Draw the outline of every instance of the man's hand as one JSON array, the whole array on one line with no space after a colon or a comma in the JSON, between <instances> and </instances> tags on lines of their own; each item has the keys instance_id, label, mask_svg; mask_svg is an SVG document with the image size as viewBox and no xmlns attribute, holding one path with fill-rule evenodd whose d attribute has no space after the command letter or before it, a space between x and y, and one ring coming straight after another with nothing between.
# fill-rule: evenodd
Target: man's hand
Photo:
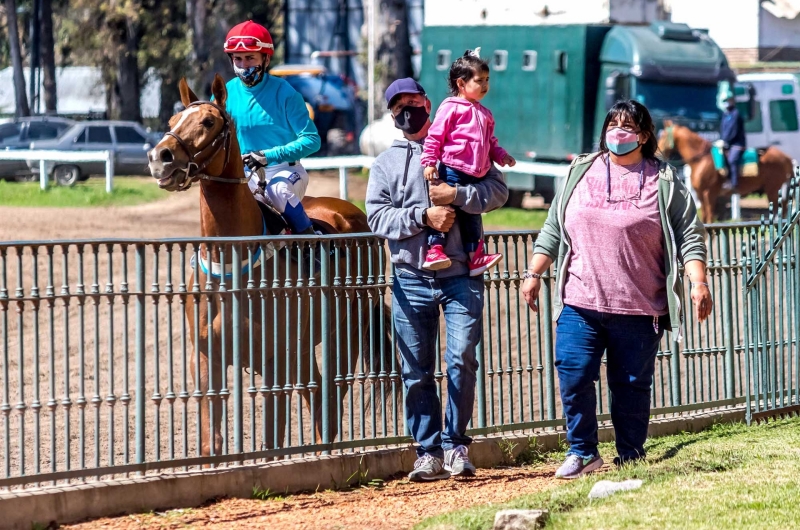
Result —
<instances>
[{"instance_id":1,"label":"man's hand","mask_svg":"<svg viewBox=\"0 0 800 530\"><path fill-rule=\"evenodd\" d=\"M437 179L430 182L429 197L432 203L437 206L446 206L452 204L456 197L456 187L447 184L440 180Z\"/></svg>"},{"instance_id":2,"label":"man's hand","mask_svg":"<svg viewBox=\"0 0 800 530\"><path fill-rule=\"evenodd\" d=\"M453 225L456 218L454 209L449 206L434 206L426 210L427 218L427 225L436 230L442 232L448 232Z\"/></svg>"},{"instance_id":3,"label":"man's hand","mask_svg":"<svg viewBox=\"0 0 800 530\"><path fill-rule=\"evenodd\" d=\"M501 164L503 166L507 166L511 167L515 166L516 162L516 161L511 155L507 154L502 158Z\"/></svg>"},{"instance_id":4,"label":"man's hand","mask_svg":"<svg viewBox=\"0 0 800 530\"><path fill-rule=\"evenodd\" d=\"M243 163L253 171L256 171L268 165L266 158L263 152L259 151L255 151L242 156Z\"/></svg>"},{"instance_id":5,"label":"man's hand","mask_svg":"<svg viewBox=\"0 0 800 530\"><path fill-rule=\"evenodd\" d=\"M433 181L434 179L438 179L438 172L435 166L429 166L424 169L424 178L429 181Z\"/></svg>"}]
</instances>

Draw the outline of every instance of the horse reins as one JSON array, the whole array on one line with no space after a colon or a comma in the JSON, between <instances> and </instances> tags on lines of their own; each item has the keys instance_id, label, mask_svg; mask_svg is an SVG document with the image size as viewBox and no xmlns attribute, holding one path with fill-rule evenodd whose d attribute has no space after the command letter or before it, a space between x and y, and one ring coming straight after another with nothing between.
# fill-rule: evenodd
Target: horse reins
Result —
<instances>
[{"instance_id":1,"label":"horse reins","mask_svg":"<svg viewBox=\"0 0 800 530\"><path fill-rule=\"evenodd\" d=\"M170 130L164 135L174 138L190 158L185 168L179 169L187 175L183 183L179 185L178 191L186 191L196 180L206 180L225 183L243 184L248 182L249 178L228 178L217 176L208 175L203 172L219 153L222 148L225 152L225 163L223 168L227 166L229 161L231 136L230 131L230 120L225 110L212 101L196 101L187 106L187 108L204 105L211 105L219 111L224 121L222 131L207 145L193 154L189 145L178 135Z\"/></svg>"}]
</instances>

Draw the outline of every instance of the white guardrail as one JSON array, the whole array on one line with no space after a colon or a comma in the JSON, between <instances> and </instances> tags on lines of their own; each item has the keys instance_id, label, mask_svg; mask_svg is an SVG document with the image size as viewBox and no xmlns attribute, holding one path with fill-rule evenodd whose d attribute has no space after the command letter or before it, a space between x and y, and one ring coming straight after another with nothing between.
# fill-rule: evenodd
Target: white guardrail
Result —
<instances>
[{"instance_id":1,"label":"white guardrail","mask_svg":"<svg viewBox=\"0 0 800 530\"><path fill-rule=\"evenodd\" d=\"M338 169L340 182L340 199L348 199L347 168L370 168L374 160L374 157L359 155L352 156L309 158L301 160L301 163L306 170ZM500 169L505 173L518 173L551 176L557 179L557 187L560 180L568 175L569 164L550 164L546 163L518 161L514 167L505 167Z\"/></svg>"},{"instance_id":2,"label":"white guardrail","mask_svg":"<svg viewBox=\"0 0 800 530\"><path fill-rule=\"evenodd\" d=\"M65 151L43 150L0 150L0 160L19 161L39 161L40 188L46 190L49 184L48 165L53 163L64 162L105 162L106 190L109 194L113 190L114 167L114 151ZM323 157L302 159L301 163L306 170L316 170L339 169L340 197L346 200L348 196L348 179L347 170L354 168L370 168L375 158L361 155L351 156ZM502 172L510 172L551 176L557 179L566 177L569 168L568 164L553 164L519 161L515 166L502 168Z\"/></svg>"},{"instance_id":3,"label":"white guardrail","mask_svg":"<svg viewBox=\"0 0 800 530\"><path fill-rule=\"evenodd\" d=\"M42 190L47 189L49 178L47 167L48 163L67 162L105 162L106 192L111 193L113 188L114 166L114 152L109 150L99 151L72 151L38 150L0 150L0 160L15 161L39 161L39 168L40 186Z\"/></svg>"}]
</instances>

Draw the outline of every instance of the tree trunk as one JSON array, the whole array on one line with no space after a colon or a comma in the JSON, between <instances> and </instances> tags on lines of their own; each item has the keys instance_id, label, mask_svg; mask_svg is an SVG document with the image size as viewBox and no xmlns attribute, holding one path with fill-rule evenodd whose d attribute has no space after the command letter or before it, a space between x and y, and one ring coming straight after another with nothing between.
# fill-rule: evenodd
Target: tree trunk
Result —
<instances>
[{"instance_id":1,"label":"tree trunk","mask_svg":"<svg viewBox=\"0 0 800 530\"><path fill-rule=\"evenodd\" d=\"M137 56L139 40L137 23L130 19L126 19L121 28L123 40L121 44L118 59L118 74L117 79L119 103L119 120L141 121L140 94L140 82Z\"/></svg>"},{"instance_id":2,"label":"tree trunk","mask_svg":"<svg viewBox=\"0 0 800 530\"><path fill-rule=\"evenodd\" d=\"M206 0L186 0L187 21L190 27L192 48L190 56L190 62L192 66L194 79L192 84L198 96L204 99L208 97L213 74L210 74L209 65L209 47L206 41L207 9Z\"/></svg>"},{"instance_id":3,"label":"tree trunk","mask_svg":"<svg viewBox=\"0 0 800 530\"><path fill-rule=\"evenodd\" d=\"M45 110L45 114L56 114L57 110L57 93L55 63L55 56L53 30L52 7L52 0L41 0L41 54L43 74L43 83Z\"/></svg>"},{"instance_id":4,"label":"tree trunk","mask_svg":"<svg viewBox=\"0 0 800 530\"><path fill-rule=\"evenodd\" d=\"M395 78L413 77L413 68L411 59L413 51L410 42L409 27L408 8L406 0L390 0L390 5L394 18L392 22L393 29L392 40L394 55L393 61Z\"/></svg>"},{"instance_id":5,"label":"tree trunk","mask_svg":"<svg viewBox=\"0 0 800 530\"><path fill-rule=\"evenodd\" d=\"M30 109L28 105L20 46L19 33L17 23L16 0L5 0L9 47L12 62L16 105L15 116L30 116Z\"/></svg>"}]
</instances>

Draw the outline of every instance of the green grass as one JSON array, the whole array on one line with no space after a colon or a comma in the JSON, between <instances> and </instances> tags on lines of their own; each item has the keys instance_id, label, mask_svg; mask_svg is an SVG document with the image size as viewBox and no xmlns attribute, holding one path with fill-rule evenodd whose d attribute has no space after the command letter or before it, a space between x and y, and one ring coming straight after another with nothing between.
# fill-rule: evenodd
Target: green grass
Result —
<instances>
[{"instance_id":1,"label":"green grass","mask_svg":"<svg viewBox=\"0 0 800 530\"><path fill-rule=\"evenodd\" d=\"M486 228L490 230L505 229L514 229L527 230L540 229L543 225L547 215L547 210L531 210L512 208L502 208L488 213L483 216L483 223ZM361 200L350 201L365 212L365 202Z\"/></svg>"},{"instance_id":2,"label":"green grass","mask_svg":"<svg viewBox=\"0 0 800 530\"><path fill-rule=\"evenodd\" d=\"M528 230L540 229L544 224L548 211L546 210L532 210L513 208L502 208L488 213L483 216L483 222L484 226L490 229L509 228L513 229Z\"/></svg>"},{"instance_id":3,"label":"green grass","mask_svg":"<svg viewBox=\"0 0 800 530\"><path fill-rule=\"evenodd\" d=\"M118 177L114 179L113 193L109 194L105 193L105 179L93 178L70 187L52 186L44 191L40 189L38 182L11 182L0 180L0 206L53 207L119 206L126 206L140 204L166 198L169 193L159 189L153 178Z\"/></svg>"},{"instance_id":4,"label":"green grass","mask_svg":"<svg viewBox=\"0 0 800 530\"><path fill-rule=\"evenodd\" d=\"M569 482L561 482L537 494L520 497L504 505L480 506L427 519L417 525L415 529L491 529L495 512L504 508L548 509L552 512L547 528L564 530L594 528L614 529L689 528L725 529L732 528L794 528L800 520L800 504L796 502L800 479L800 419L795 418L747 428L744 424L718 425L698 434L684 434L654 439L648 442L648 462ZM636 477L645 481L641 489L593 501L587 497L592 485L599 480L622 480ZM600 451L605 460L614 457L613 444L601 444Z\"/></svg>"}]
</instances>

